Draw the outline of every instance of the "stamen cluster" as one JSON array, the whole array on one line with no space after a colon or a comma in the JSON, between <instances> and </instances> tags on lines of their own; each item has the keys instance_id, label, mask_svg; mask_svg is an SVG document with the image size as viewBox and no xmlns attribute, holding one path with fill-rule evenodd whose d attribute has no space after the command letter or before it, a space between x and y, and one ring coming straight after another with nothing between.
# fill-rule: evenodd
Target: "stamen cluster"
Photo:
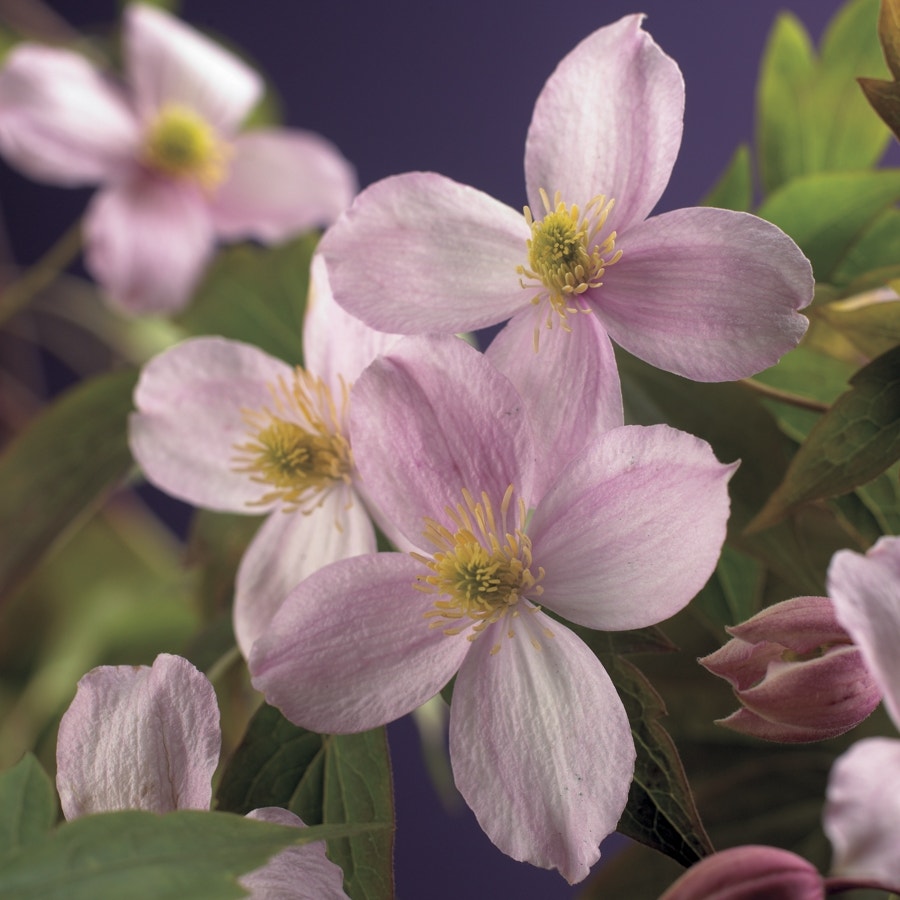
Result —
<instances>
[{"instance_id":1,"label":"stamen cluster","mask_svg":"<svg viewBox=\"0 0 900 900\"><path fill-rule=\"evenodd\" d=\"M212 128L202 117L189 108L176 104L168 104L162 108L148 129L144 148L143 161L150 168L173 177L191 177L207 188L215 187L225 176L225 149Z\"/></svg>"}]
</instances>

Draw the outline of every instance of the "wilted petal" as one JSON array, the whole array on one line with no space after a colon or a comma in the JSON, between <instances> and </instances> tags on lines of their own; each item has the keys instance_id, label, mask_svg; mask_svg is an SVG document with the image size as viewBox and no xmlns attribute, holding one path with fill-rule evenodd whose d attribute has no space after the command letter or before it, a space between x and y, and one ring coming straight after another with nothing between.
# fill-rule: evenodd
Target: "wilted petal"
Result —
<instances>
[{"instance_id":1,"label":"wilted petal","mask_svg":"<svg viewBox=\"0 0 900 900\"><path fill-rule=\"evenodd\" d=\"M254 644L248 664L255 687L293 723L322 733L352 733L374 728L408 713L436 694L456 671L471 644L462 636L450 637L431 627L423 614L432 606L433 598L413 588L416 576L427 569L406 554L385 553L342 560L315 572L290 593L265 634Z\"/></svg>"},{"instance_id":2,"label":"wilted petal","mask_svg":"<svg viewBox=\"0 0 900 900\"><path fill-rule=\"evenodd\" d=\"M270 508L250 505L265 493L265 487L253 482L247 473L235 471L236 445L247 441L248 429L241 412L270 406L273 398L267 386L292 375L290 367L253 346L217 337L204 337L186 340L155 357L145 366L135 392L136 413L129 420L130 449L149 480L164 491L196 505L224 511L260 513Z\"/></svg>"},{"instance_id":3,"label":"wilted petal","mask_svg":"<svg viewBox=\"0 0 900 900\"><path fill-rule=\"evenodd\" d=\"M237 573L233 613L235 634L240 651L248 658L253 643L266 629L288 594L306 577L331 562L357 555L375 553L376 545L373 528L363 504L350 488L339 486L325 495L321 504L307 514L297 511L275 511L270 515L246 550Z\"/></svg>"},{"instance_id":4,"label":"wilted petal","mask_svg":"<svg viewBox=\"0 0 900 900\"><path fill-rule=\"evenodd\" d=\"M563 202L582 205L599 193L617 201L609 223L621 232L645 218L658 201L668 181L680 145L684 104L684 83L678 67L640 27L643 15L631 15L594 32L563 59L542 90L536 103L526 145L525 164L529 203L541 210L538 190L543 187L551 197L560 190Z\"/></svg>"},{"instance_id":5,"label":"wilted petal","mask_svg":"<svg viewBox=\"0 0 900 900\"><path fill-rule=\"evenodd\" d=\"M347 896L343 890L343 871L327 858L324 843L320 841L297 847L292 847L278 853L265 867L240 877L238 881L250 894L251 900L346 900ZM286 826L305 827L303 821L290 811L277 807L264 807L250 812L246 817Z\"/></svg>"},{"instance_id":6,"label":"wilted petal","mask_svg":"<svg viewBox=\"0 0 900 900\"><path fill-rule=\"evenodd\" d=\"M185 307L213 251L214 237L207 207L196 188L148 176L103 189L92 201L85 216L85 260L87 268L104 289L115 306L131 314L171 314Z\"/></svg>"},{"instance_id":7,"label":"wilted petal","mask_svg":"<svg viewBox=\"0 0 900 900\"><path fill-rule=\"evenodd\" d=\"M628 426L607 432L564 470L539 504L529 527L535 563L545 568L543 603L572 621L605 631L645 627L674 615L696 595L715 568L724 538L729 511L727 483L737 466L719 464L707 442L663 425L647 427Z\"/></svg>"},{"instance_id":8,"label":"wilted petal","mask_svg":"<svg viewBox=\"0 0 900 900\"><path fill-rule=\"evenodd\" d=\"M461 332L501 322L529 304L531 295L521 287L516 267L526 262L526 242L530 232L522 215L484 193L433 173L407 173L377 182L359 194L349 210L327 231L318 248L326 260L336 301L374 328L397 333Z\"/></svg>"},{"instance_id":9,"label":"wilted petal","mask_svg":"<svg viewBox=\"0 0 900 900\"><path fill-rule=\"evenodd\" d=\"M237 57L179 20L157 8L143 3L132 3L126 7L124 15L124 50L127 73L133 89L138 112L146 119L167 103L183 105L198 113L211 124L226 133L231 133L238 127L262 94L263 84L259 75Z\"/></svg>"},{"instance_id":10,"label":"wilted petal","mask_svg":"<svg viewBox=\"0 0 900 900\"><path fill-rule=\"evenodd\" d=\"M57 748L57 785L64 815L68 820L91 813L127 809L143 809L162 813L180 809L208 809L211 798L211 779L219 760L220 744L219 712L214 691L207 678L182 657L160 654L151 667L105 666L92 670L80 680L76 696L61 720Z\"/></svg>"},{"instance_id":11,"label":"wilted petal","mask_svg":"<svg viewBox=\"0 0 900 900\"><path fill-rule=\"evenodd\" d=\"M455 683L450 722L450 753L456 784L488 836L504 853L542 867L557 869L571 884L583 879L600 856L599 843L614 830L625 805L634 768L635 752L628 719L614 687L598 659L571 631L538 611L500 622L477 637ZM508 627L516 632L514 639L505 636ZM496 641L501 642L499 651L491 652Z\"/></svg>"},{"instance_id":12,"label":"wilted petal","mask_svg":"<svg viewBox=\"0 0 900 900\"><path fill-rule=\"evenodd\" d=\"M598 315L614 340L627 350L655 366L698 381L740 380L771 366L800 340L809 322L796 311L812 301L813 282L810 264L793 241L776 226L749 214L720 209L698 208L679 210L654 217L621 236L616 245L624 254L619 262L606 270L603 286L589 293Z\"/></svg>"},{"instance_id":13,"label":"wilted petal","mask_svg":"<svg viewBox=\"0 0 900 900\"><path fill-rule=\"evenodd\" d=\"M37 45L22 44L11 50L0 72L0 151L13 166L30 177L55 184L72 186L102 182L121 175L131 163L139 138L138 126L133 113L120 92L111 86L89 62L76 53Z\"/></svg>"}]
</instances>

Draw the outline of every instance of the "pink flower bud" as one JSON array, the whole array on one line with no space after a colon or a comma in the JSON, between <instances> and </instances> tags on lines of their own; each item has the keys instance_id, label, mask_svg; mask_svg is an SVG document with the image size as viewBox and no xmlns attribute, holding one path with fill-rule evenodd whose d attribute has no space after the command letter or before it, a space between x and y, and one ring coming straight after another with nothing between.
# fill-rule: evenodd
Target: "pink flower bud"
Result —
<instances>
[{"instance_id":1,"label":"pink flower bud","mask_svg":"<svg viewBox=\"0 0 900 900\"><path fill-rule=\"evenodd\" d=\"M711 672L731 682L742 708L718 723L741 733L772 741L795 743L822 740L842 734L855 726L872 712L882 698L880 688L867 669L859 650L837 620L832 602L825 597L798 597L770 606L742 624L726 629L734 638L718 650L698 661Z\"/></svg>"},{"instance_id":2,"label":"pink flower bud","mask_svg":"<svg viewBox=\"0 0 900 900\"><path fill-rule=\"evenodd\" d=\"M786 850L763 846L748 845L728 849L707 857L693 866L664 893L660 900L767 900L821 900L826 896L823 880L811 863Z\"/></svg>"}]
</instances>

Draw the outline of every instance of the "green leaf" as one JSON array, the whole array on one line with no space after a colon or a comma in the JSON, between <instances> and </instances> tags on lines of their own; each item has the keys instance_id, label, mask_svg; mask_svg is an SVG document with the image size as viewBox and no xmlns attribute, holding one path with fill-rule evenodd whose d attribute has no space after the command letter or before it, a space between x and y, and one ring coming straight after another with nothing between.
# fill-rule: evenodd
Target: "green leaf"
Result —
<instances>
[{"instance_id":1,"label":"green leaf","mask_svg":"<svg viewBox=\"0 0 900 900\"><path fill-rule=\"evenodd\" d=\"M883 292L875 292L858 298L826 304L816 308L816 314L842 334L865 355L871 358L881 355L900 343L900 300L885 300Z\"/></svg>"},{"instance_id":2,"label":"green leaf","mask_svg":"<svg viewBox=\"0 0 900 900\"><path fill-rule=\"evenodd\" d=\"M353 900L387 900L393 896L392 856L394 817L390 764L384 727L356 735L320 735L291 724L275 709L264 705L256 714L224 774L218 792L218 808L243 813L260 806L275 805L290 809L309 825L324 823L369 823L377 826L358 837L328 842L329 855L345 872L345 889Z\"/></svg>"},{"instance_id":3,"label":"green leaf","mask_svg":"<svg viewBox=\"0 0 900 900\"><path fill-rule=\"evenodd\" d=\"M763 574L762 569L756 561L731 547L726 545L723 549L716 571L691 605L691 609L709 624L714 635L720 640L725 637L724 627L735 625L748 619L760 609L760 591Z\"/></svg>"},{"instance_id":4,"label":"green leaf","mask_svg":"<svg viewBox=\"0 0 900 900\"><path fill-rule=\"evenodd\" d=\"M565 620L566 627L575 632L596 655L607 654L617 654L668 653L677 650L676 646L657 625L642 629L614 632L597 631Z\"/></svg>"},{"instance_id":5,"label":"green leaf","mask_svg":"<svg viewBox=\"0 0 900 900\"><path fill-rule=\"evenodd\" d=\"M110 490L126 476L133 464L127 441L127 417L131 410L136 373L126 372L102 376L81 384L62 395L18 436L0 458L0 594L4 594L28 574L60 539L82 522L99 506Z\"/></svg>"},{"instance_id":6,"label":"green leaf","mask_svg":"<svg viewBox=\"0 0 900 900\"><path fill-rule=\"evenodd\" d=\"M900 277L900 210L890 207L874 218L848 250L839 266L834 269L832 276L834 284L847 287L847 291L859 293L867 289L867 285L880 288L888 281Z\"/></svg>"},{"instance_id":7,"label":"green leaf","mask_svg":"<svg viewBox=\"0 0 900 900\"><path fill-rule=\"evenodd\" d=\"M56 794L51 781L35 757L28 753L16 766L0 775L0 866L17 853L40 840L53 827L57 814Z\"/></svg>"},{"instance_id":8,"label":"green leaf","mask_svg":"<svg viewBox=\"0 0 900 900\"><path fill-rule=\"evenodd\" d=\"M305 844L343 831L327 828L298 829L247 819L232 814L202 811L179 811L165 815L131 810L88 816L63 825L0 864L0 895L7 900L89 900L124 896L132 900L216 900L246 896L234 879L265 864L270 857L287 846Z\"/></svg>"},{"instance_id":9,"label":"green leaf","mask_svg":"<svg viewBox=\"0 0 900 900\"><path fill-rule=\"evenodd\" d=\"M319 236L312 233L275 247L238 246L227 249L219 255L197 292L191 305L179 319L179 324L194 334L215 334L253 344L293 365L303 365L302 330L309 286L309 267Z\"/></svg>"},{"instance_id":10,"label":"green leaf","mask_svg":"<svg viewBox=\"0 0 900 900\"><path fill-rule=\"evenodd\" d=\"M900 79L900 0L882 0L878 23L878 32L886 63L895 79Z\"/></svg>"},{"instance_id":11,"label":"green leaf","mask_svg":"<svg viewBox=\"0 0 900 900\"><path fill-rule=\"evenodd\" d=\"M850 381L851 390L842 395L814 427L794 457L782 482L750 525L751 530L764 529L779 521L793 509L802 504L843 494L875 478L900 457L900 348L896 348L861 369Z\"/></svg>"},{"instance_id":12,"label":"green leaf","mask_svg":"<svg viewBox=\"0 0 900 900\"><path fill-rule=\"evenodd\" d=\"M726 169L713 187L702 201L702 205L740 211L750 211L753 204L751 163L749 147L742 143L735 151Z\"/></svg>"}]
</instances>

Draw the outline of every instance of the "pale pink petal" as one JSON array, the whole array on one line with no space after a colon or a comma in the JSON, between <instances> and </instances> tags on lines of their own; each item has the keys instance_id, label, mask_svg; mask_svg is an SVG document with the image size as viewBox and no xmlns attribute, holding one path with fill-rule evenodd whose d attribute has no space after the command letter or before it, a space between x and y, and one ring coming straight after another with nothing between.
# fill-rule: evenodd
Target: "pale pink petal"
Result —
<instances>
[{"instance_id":1,"label":"pale pink petal","mask_svg":"<svg viewBox=\"0 0 900 900\"><path fill-rule=\"evenodd\" d=\"M256 534L244 555L237 574L233 612L234 629L238 645L244 656L248 657L254 641L264 632L290 591L309 575L331 562L357 555L374 553L376 549L374 530L363 503L350 488L340 484L324 496L321 504L307 514L297 511L274 511Z\"/></svg>"},{"instance_id":2,"label":"pale pink petal","mask_svg":"<svg viewBox=\"0 0 900 900\"><path fill-rule=\"evenodd\" d=\"M231 145L227 178L219 187L212 201L212 214L217 235L227 240L254 238L267 243L281 242L298 233L329 224L350 204L357 187L354 171L334 145L316 133L295 130L268 129L252 131L237 137Z\"/></svg>"},{"instance_id":3,"label":"pale pink petal","mask_svg":"<svg viewBox=\"0 0 900 900\"><path fill-rule=\"evenodd\" d=\"M182 657L160 654L151 666L103 666L92 670L79 681L77 694L61 720L57 748L57 785L64 815L68 820L91 813L127 809L143 809L162 813L180 809L209 809L211 797L211 779L219 760L220 744L219 713L215 693L207 678Z\"/></svg>"},{"instance_id":4,"label":"pale pink petal","mask_svg":"<svg viewBox=\"0 0 900 900\"><path fill-rule=\"evenodd\" d=\"M186 340L156 356L144 367L133 397L137 411L129 420L129 439L131 450L147 479L166 492L198 506L233 512L260 513L272 508L251 505L265 493L265 487L252 481L247 473L235 471L236 445L246 442L249 433L242 411L270 407L273 399L268 387L280 378L291 378L292 368L255 347L217 337L203 337Z\"/></svg>"},{"instance_id":5,"label":"pale pink petal","mask_svg":"<svg viewBox=\"0 0 900 900\"><path fill-rule=\"evenodd\" d=\"M425 614L433 605L433 597L414 588L416 576L430 571L407 554L386 553L341 560L313 573L288 596L266 632L255 642L248 662L254 686L292 722L314 731L326 733L355 733L377 727L410 712L436 694L457 670L471 644L461 635L451 637L430 626Z\"/></svg>"},{"instance_id":6,"label":"pale pink petal","mask_svg":"<svg viewBox=\"0 0 900 900\"><path fill-rule=\"evenodd\" d=\"M139 3L127 5L124 15L124 49L126 68L140 115L147 120L166 104L183 105L195 111L216 128L227 134L234 132L263 93L263 84L259 75L237 57L179 20L158 8Z\"/></svg>"},{"instance_id":7,"label":"pale pink petal","mask_svg":"<svg viewBox=\"0 0 900 900\"><path fill-rule=\"evenodd\" d=\"M506 619L479 635L455 681L450 724L450 753L456 784L491 840L506 854L545 868L557 869L571 884L583 879L600 856L599 843L614 830L626 804L636 756L627 716L615 689L599 660L571 631L538 611L525 611L514 620ZM512 639L506 635L508 627L516 633Z\"/></svg>"},{"instance_id":8,"label":"pale pink petal","mask_svg":"<svg viewBox=\"0 0 900 900\"><path fill-rule=\"evenodd\" d=\"M0 73L0 151L11 165L34 179L66 186L73 186L103 182L120 176L132 163L139 140L138 124L124 97L83 57L73 52L30 44L21 44L10 52Z\"/></svg>"},{"instance_id":9,"label":"pale pink petal","mask_svg":"<svg viewBox=\"0 0 900 900\"><path fill-rule=\"evenodd\" d=\"M808 326L807 318L796 312L812 300L813 282L810 264L793 241L777 227L750 214L719 209L699 208L678 210L652 218L621 237L616 246L624 253L620 261L606 270L603 286L586 294L613 339L631 353L660 368L700 381L736 380L766 369L797 344Z\"/></svg>"},{"instance_id":10,"label":"pale pink petal","mask_svg":"<svg viewBox=\"0 0 900 900\"><path fill-rule=\"evenodd\" d=\"M631 15L594 32L563 59L543 89L536 103L526 145L525 164L528 195L533 212L543 211L538 192L543 187L551 197L558 190L564 203L583 206L596 195L603 194L617 201L609 221L620 233L644 219L655 206L668 181L681 142L685 87L678 67L641 28L642 15Z\"/></svg>"},{"instance_id":11,"label":"pale pink petal","mask_svg":"<svg viewBox=\"0 0 900 900\"><path fill-rule=\"evenodd\" d=\"M616 361L609 339L594 315L573 316L571 334L557 327L549 330L544 327L546 313L532 309L515 315L492 341L484 355L513 383L522 398L534 427L538 454L536 473L537 482L533 496L535 502L556 478L559 471L595 437L605 431L623 424L622 394ZM540 329L539 352L534 351L534 328Z\"/></svg>"},{"instance_id":12,"label":"pale pink petal","mask_svg":"<svg viewBox=\"0 0 900 900\"><path fill-rule=\"evenodd\" d=\"M536 509L529 530L533 543L534 562L546 570L540 602L573 622L604 630L637 629L665 620L684 607L702 587L715 568L725 536L729 507L727 484L737 465L719 464L707 442L664 425L654 426L626 426L602 434L590 449L564 469Z\"/></svg>"},{"instance_id":13,"label":"pale pink petal","mask_svg":"<svg viewBox=\"0 0 900 900\"><path fill-rule=\"evenodd\" d=\"M875 879L900 890L900 741L883 738L873 738L858 742L836 761L830 773L822 824L834 850L832 872L837 875L866 879Z\"/></svg>"},{"instance_id":14,"label":"pale pink petal","mask_svg":"<svg viewBox=\"0 0 900 900\"><path fill-rule=\"evenodd\" d=\"M214 249L214 236L205 200L193 186L171 182L152 176L144 176L107 188L96 195L87 210L84 226L86 267L101 285L115 307L132 314L171 314L185 307Z\"/></svg>"},{"instance_id":15,"label":"pale pink petal","mask_svg":"<svg viewBox=\"0 0 900 900\"><path fill-rule=\"evenodd\" d=\"M526 242L530 232L523 215L481 192L434 173L407 173L377 182L359 194L351 207L326 233L318 248L326 260L336 301L374 328L397 333L459 332L499 323L530 303L531 294L520 285L516 267L527 262Z\"/></svg>"},{"instance_id":16,"label":"pale pink petal","mask_svg":"<svg viewBox=\"0 0 900 900\"><path fill-rule=\"evenodd\" d=\"M828 570L828 592L835 606L839 621L860 648L866 664L882 689L885 705L896 726L900 728L900 587L900 537L882 537L865 556L844 549L834 555Z\"/></svg>"},{"instance_id":17,"label":"pale pink petal","mask_svg":"<svg viewBox=\"0 0 900 900\"><path fill-rule=\"evenodd\" d=\"M298 847L291 847L278 853L265 867L240 877L237 881L249 892L252 900L346 900L347 896L343 890L343 871L327 858L324 842L319 841ZM247 818L300 828L305 827L303 821L290 811L277 807L265 807L248 812Z\"/></svg>"},{"instance_id":18,"label":"pale pink petal","mask_svg":"<svg viewBox=\"0 0 900 900\"><path fill-rule=\"evenodd\" d=\"M478 499L484 490L496 507L511 483L520 497L531 497L534 458L533 439L523 402L509 381L480 353L460 338L448 335L408 337L373 363L360 377L351 395L351 432L354 457L366 492L388 520L412 542L422 547L423 516L442 518L445 507L461 504L463 488Z\"/></svg>"}]
</instances>

